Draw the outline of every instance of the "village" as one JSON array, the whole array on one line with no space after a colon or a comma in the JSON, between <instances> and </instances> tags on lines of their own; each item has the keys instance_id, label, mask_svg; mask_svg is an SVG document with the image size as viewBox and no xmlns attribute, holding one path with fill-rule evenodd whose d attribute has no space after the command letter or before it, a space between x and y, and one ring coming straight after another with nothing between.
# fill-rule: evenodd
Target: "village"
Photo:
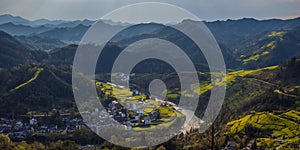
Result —
<instances>
[{"instance_id":1,"label":"village","mask_svg":"<svg viewBox=\"0 0 300 150\"><path fill-rule=\"evenodd\" d=\"M62 125L58 126L59 125L47 125L37 122L39 121L35 118L27 119L9 119L1 116L0 121L0 134L4 134L11 138L12 139L17 140L21 140L26 138L29 134L34 133L46 134L51 133L63 133L61 132L71 133L85 126L81 118L73 118L71 119L68 117L61 118Z\"/></svg>"},{"instance_id":2,"label":"village","mask_svg":"<svg viewBox=\"0 0 300 150\"><path fill-rule=\"evenodd\" d=\"M151 123L160 119L160 110L159 112L158 108L154 108L150 113L145 114L144 110L146 108L143 106L151 106L150 102L146 101L142 100L144 99L138 101L138 104L131 104L131 103L127 101L126 104L126 108L125 108L121 105L119 101L116 100L112 101L107 109L107 113L109 114L111 118L113 118L124 125L125 125L128 130L132 129L132 127L149 127Z\"/></svg>"},{"instance_id":3,"label":"village","mask_svg":"<svg viewBox=\"0 0 300 150\"><path fill-rule=\"evenodd\" d=\"M98 113L100 118L108 118L106 117L112 118L123 125L123 126L126 130L130 130L140 128L150 128L156 125L163 125L164 123L171 122L177 118L175 117L182 117L182 115L178 110L177 112L178 107L173 103L157 99L157 98L146 96L141 93L136 89L132 89L127 91L122 87L108 83L99 83L100 88L104 94L109 93L109 94L116 93L122 95L118 98L113 98L110 103L106 107L106 111L97 112L100 110L95 110L96 113ZM108 89L112 91L108 91L110 92L104 91ZM114 91L111 90L114 89Z\"/></svg>"}]
</instances>

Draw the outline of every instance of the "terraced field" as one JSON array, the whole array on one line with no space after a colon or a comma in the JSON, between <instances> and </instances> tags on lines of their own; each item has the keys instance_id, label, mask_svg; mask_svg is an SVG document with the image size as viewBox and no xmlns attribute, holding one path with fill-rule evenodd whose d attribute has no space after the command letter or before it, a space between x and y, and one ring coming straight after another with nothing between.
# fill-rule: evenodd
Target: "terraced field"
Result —
<instances>
[{"instance_id":1,"label":"terraced field","mask_svg":"<svg viewBox=\"0 0 300 150\"><path fill-rule=\"evenodd\" d=\"M226 74L225 79L221 79L221 81L215 81L215 83L217 86L221 86L225 84L223 83L232 84L238 78L246 77L248 75L254 75L263 71L273 70L278 68L278 66L269 66L271 67L260 68L262 69L250 70L240 70L232 72L227 73L227 76ZM195 87L195 85L192 85L191 88L194 92L200 95L201 95L211 90L213 87L211 83L207 83L207 81L200 83L200 87ZM210 75L218 76L218 74L214 73L213 73Z\"/></svg>"},{"instance_id":2,"label":"terraced field","mask_svg":"<svg viewBox=\"0 0 300 150\"><path fill-rule=\"evenodd\" d=\"M245 116L240 119L232 121L226 124L230 127L228 134L250 134L246 132L254 132L246 130L250 127L254 128L258 132L265 133L260 136L262 137L257 137L257 146L267 148L288 148L294 145L300 145L300 112L293 110L277 115L271 113L265 112L260 112L249 114Z\"/></svg>"},{"instance_id":3,"label":"terraced field","mask_svg":"<svg viewBox=\"0 0 300 150\"><path fill-rule=\"evenodd\" d=\"M25 86L35 80L36 80L36 79L39 75L44 69L42 68L37 68L37 70L33 77L27 81L21 84L14 88L14 90L20 89L21 88Z\"/></svg>"}]
</instances>

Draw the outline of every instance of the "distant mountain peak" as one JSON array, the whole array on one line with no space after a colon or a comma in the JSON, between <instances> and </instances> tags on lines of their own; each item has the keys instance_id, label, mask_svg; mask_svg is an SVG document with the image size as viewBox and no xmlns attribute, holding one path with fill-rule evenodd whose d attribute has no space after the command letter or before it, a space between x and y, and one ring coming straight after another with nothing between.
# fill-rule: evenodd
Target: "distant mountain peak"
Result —
<instances>
[{"instance_id":1,"label":"distant mountain peak","mask_svg":"<svg viewBox=\"0 0 300 150\"><path fill-rule=\"evenodd\" d=\"M25 20L27 20L19 16L15 16L10 14L5 14L0 16L1 17L14 18L16 18Z\"/></svg>"},{"instance_id":2,"label":"distant mountain peak","mask_svg":"<svg viewBox=\"0 0 300 150\"><path fill-rule=\"evenodd\" d=\"M3 14L5 15L0 15L0 24L9 23L7 22L12 22L16 24L27 24L29 21L23 18L18 16L14 16L9 14Z\"/></svg>"}]
</instances>

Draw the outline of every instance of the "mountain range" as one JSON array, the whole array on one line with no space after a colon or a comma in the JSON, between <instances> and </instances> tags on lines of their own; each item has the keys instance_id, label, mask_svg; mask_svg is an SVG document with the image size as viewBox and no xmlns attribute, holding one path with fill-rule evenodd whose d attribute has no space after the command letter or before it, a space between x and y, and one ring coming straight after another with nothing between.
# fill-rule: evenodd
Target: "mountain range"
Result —
<instances>
[{"instance_id":1,"label":"mountain range","mask_svg":"<svg viewBox=\"0 0 300 150\"><path fill-rule=\"evenodd\" d=\"M80 20L74 21L56 20L40 19L32 21L18 16L14 16L9 14L5 14L0 16L0 24L11 23L15 24L16 25L24 25L33 27L40 26L47 26L52 27L50 26L65 27L73 27L79 24L91 25L95 21L88 20L78 21Z\"/></svg>"},{"instance_id":2,"label":"mountain range","mask_svg":"<svg viewBox=\"0 0 300 150\"><path fill-rule=\"evenodd\" d=\"M300 44L300 18L286 20L263 20L247 19L233 20L209 22L205 22L215 36L221 48L228 69L232 70L249 69L257 69L274 65L277 65L300 55L299 42ZM77 48L76 41L78 42L90 26L86 24L81 24L77 25L78 21L70 27L55 27L62 23L67 23L72 24L72 22L63 21L42 21L47 24L52 23L53 27L48 27L44 25L34 27L26 25L29 21L20 17L15 17L8 15L1 15L0 22L5 23L0 26L0 30L5 30L0 32L0 41L1 59L0 66L3 70L23 64L29 64L33 63L38 64L61 66L70 66L73 62L73 58ZM120 52L130 44L142 39L151 38L159 38L171 41L180 47L190 56L198 71L208 71L207 63L202 53L199 52L193 42L183 35L165 25L152 23L132 25L119 33L105 46L103 53L100 57L108 64L112 64ZM153 60L143 63L144 67L138 67L133 71L144 73L153 71L164 73L173 72L169 66ZM109 72L112 66L98 63L97 72L102 73ZM117 25L111 25L101 21L101 26L109 30L117 29L125 26ZM189 20L185 20L177 25L184 26L190 26L199 22ZM4 26L13 26L17 28L12 30L15 34L5 32L7 28L1 29ZM25 33L24 27L29 30ZM87 23L92 21L83 20ZM69 45L67 44L74 42L74 44ZM44 29L49 31L41 31Z\"/></svg>"}]
</instances>

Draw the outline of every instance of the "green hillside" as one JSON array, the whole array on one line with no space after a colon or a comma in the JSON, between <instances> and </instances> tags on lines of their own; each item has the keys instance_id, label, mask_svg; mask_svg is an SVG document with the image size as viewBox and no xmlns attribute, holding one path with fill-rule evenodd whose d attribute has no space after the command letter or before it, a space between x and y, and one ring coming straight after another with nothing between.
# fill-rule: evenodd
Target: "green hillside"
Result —
<instances>
[{"instance_id":1,"label":"green hillside","mask_svg":"<svg viewBox=\"0 0 300 150\"><path fill-rule=\"evenodd\" d=\"M31 111L40 112L47 112L53 109L65 110L69 109L73 107L73 96L71 84L71 74L70 69L61 67L61 68L42 66L32 64L34 65L25 65L13 68L8 70L4 70L0 71L0 82L2 86L0 89L1 90L0 99L0 103L1 113L21 115ZM23 109L17 109L21 107Z\"/></svg>"}]
</instances>

